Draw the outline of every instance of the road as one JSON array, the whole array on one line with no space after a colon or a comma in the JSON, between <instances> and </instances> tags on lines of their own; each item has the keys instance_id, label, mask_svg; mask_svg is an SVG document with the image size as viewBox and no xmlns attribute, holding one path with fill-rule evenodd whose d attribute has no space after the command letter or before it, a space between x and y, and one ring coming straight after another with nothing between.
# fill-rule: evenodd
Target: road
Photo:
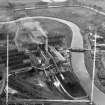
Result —
<instances>
[{"instance_id":1,"label":"road","mask_svg":"<svg viewBox=\"0 0 105 105\"><path fill-rule=\"evenodd\" d=\"M85 64L84 58L84 54L82 53L78 53L72 52L72 65L74 72L79 79L81 84L89 96L91 97L91 80L90 76L87 71ZM63 20L58 18L48 17L41 16L38 16L34 17L27 17L12 21L8 22L2 22L2 24L9 23L19 22L20 21L30 19L45 19L54 20L62 23L67 25L72 30L73 34L71 45L70 47L73 48L81 48L82 50L83 46L83 42L82 35L81 35L79 27L75 24L69 21ZM95 85L94 88L94 103L96 103L96 105L104 105L105 101L105 94L99 90Z\"/></svg>"},{"instance_id":2,"label":"road","mask_svg":"<svg viewBox=\"0 0 105 105\"><path fill-rule=\"evenodd\" d=\"M105 16L105 12L101 11L100 10L96 9L87 5L70 5L70 6L61 5L61 6L48 6L47 8L61 8L61 7L82 7L82 8L90 9L92 11L96 12L96 13L99 13L101 15ZM24 8L25 10L32 10L32 9L43 9L44 8L28 7L28 8ZM18 9L15 9L17 11L23 10L19 8ZM46 7L45 8L46 8Z\"/></svg>"},{"instance_id":3,"label":"road","mask_svg":"<svg viewBox=\"0 0 105 105\"><path fill-rule=\"evenodd\" d=\"M80 6L91 10L104 16L105 16L105 12L98 10L92 7L86 6Z\"/></svg>"}]
</instances>

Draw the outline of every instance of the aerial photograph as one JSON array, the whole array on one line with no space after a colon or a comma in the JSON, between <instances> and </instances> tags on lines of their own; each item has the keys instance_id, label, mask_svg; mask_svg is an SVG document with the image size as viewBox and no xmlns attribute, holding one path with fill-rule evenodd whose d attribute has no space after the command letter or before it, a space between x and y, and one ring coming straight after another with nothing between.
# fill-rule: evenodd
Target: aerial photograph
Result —
<instances>
[{"instance_id":1,"label":"aerial photograph","mask_svg":"<svg viewBox=\"0 0 105 105\"><path fill-rule=\"evenodd\" d=\"M0 0L0 105L105 105L105 0Z\"/></svg>"}]
</instances>

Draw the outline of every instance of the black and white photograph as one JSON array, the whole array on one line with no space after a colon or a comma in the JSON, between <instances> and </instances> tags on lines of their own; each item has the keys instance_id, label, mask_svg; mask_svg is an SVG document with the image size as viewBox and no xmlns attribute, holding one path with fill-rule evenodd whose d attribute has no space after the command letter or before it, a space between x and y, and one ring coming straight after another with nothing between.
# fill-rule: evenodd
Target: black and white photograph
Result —
<instances>
[{"instance_id":1,"label":"black and white photograph","mask_svg":"<svg viewBox=\"0 0 105 105\"><path fill-rule=\"evenodd\" d=\"M0 0L0 105L104 105L105 103L105 0Z\"/></svg>"}]
</instances>

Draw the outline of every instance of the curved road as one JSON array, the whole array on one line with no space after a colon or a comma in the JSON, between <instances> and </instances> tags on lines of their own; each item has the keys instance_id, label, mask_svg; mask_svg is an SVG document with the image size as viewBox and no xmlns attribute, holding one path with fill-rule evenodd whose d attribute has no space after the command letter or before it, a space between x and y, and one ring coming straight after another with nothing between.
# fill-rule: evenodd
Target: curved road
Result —
<instances>
[{"instance_id":1,"label":"curved road","mask_svg":"<svg viewBox=\"0 0 105 105\"><path fill-rule=\"evenodd\" d=\"M84 54L82 53L78 53L72 52L72 65L74 72L79 79L81 84L84 88L88 95L91 97L91 81L92 81L87 71L84 60ZM41 16L38 16L34 17L27 17L19 19L14 21L6 22L2 22L1 24L11 23L18 22L23 20L32 19L48 19L57 21L67 25L68 26L69 26L73 33L73 39L72 37L71 47L74 48L83 48L83 42L82 35L81 35L79 27L75 24L69 21L63 20L58 18L48 17ZM94 103L96 103L98 105L104 105L105 103L105 94L99 90L95 85L94 88Z\"/></svg>"},{"instance_id":2,"label":"curved road","mask_svg":"<svg viewBox=\"0 0 105 105\"><path fill-rule=\"evenodd\" d=\"M105 16L105 12L99 10L94 8L87 5L74 5L68 6L64 6L60 5L62 6L48 6L48 8L53 8L66 7L81 7L92 10L93 11L100 14ZM24 8L25 10L29 10L38 9L36 7L30 7L26 8ZM19 9L15 9L15 11L19 11L23 9L18 8ZM46 8L47 8L47 7L46 6ZM40 8L39 7L39 9L40 9Z\"/></svg>"},{"instance_id":3,"label":"curved road","mask_svg":"<svg viewBox=\"0 0 105 105\"><path fill-rule=\"evenodd\" d=\"M105 12L98 10L92 7L87 6L83 5L85 6L80 6L91 10L104 16L105 16Z\"/></svg>"}]
</instances>

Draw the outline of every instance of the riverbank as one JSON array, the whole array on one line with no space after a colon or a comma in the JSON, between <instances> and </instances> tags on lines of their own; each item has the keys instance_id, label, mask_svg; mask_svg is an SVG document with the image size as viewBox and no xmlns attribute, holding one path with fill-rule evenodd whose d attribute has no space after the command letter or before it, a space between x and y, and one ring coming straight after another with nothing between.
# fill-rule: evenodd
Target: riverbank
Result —
<instances>
[{"instance_id":1,"label":"riverbank","mask_svg":"<svg viewBox=\"0 0 105 105\"><path fill-rule=\"evenodd\" d=\"M102 74L102 71L104 71L104 68L100 59L102 58L98 59L100 58L96 58L95 67L95 84L104 94L105 92L105 85L104 87L101 83L101 80L99 79L102 78L104 77L100 75L104 75L105 74ZM87 51L83 54L85 55L84 61L85 59L85 64L88 72L91 78L92 78L93 72L93 61L94 63L93 57L93 53L92 55L93 51ZM91 49L91 45L89 39L90 41L89 37L89 34L88 33L83 35L84 48ZM100 76L100 78L98 77Z\"/></svg>"}]
</instances>

